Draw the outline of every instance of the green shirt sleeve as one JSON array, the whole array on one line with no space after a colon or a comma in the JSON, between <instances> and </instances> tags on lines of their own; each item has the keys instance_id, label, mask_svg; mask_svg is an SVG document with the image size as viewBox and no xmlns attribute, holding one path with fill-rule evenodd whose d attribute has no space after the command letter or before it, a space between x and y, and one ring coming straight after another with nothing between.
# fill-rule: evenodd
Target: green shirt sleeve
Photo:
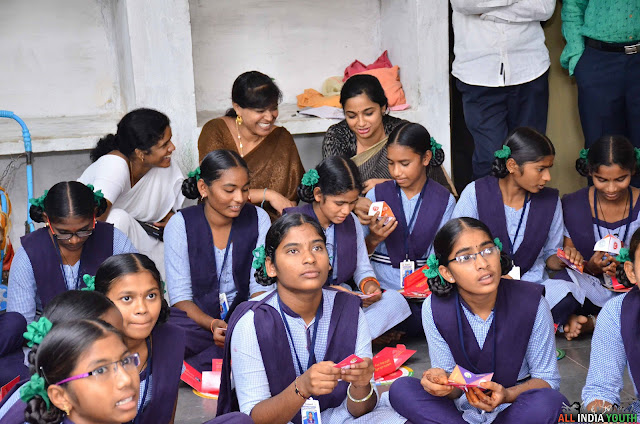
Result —
<instances>
[{"instance_id":1,"label":"green shirt sleeve","mask_svg":"<svg viewBox=\"0 0 640 424\"><path fill-rule=\"evenodd\" d=\"M567 43L560 57L561 65L565 68L569 70L569 74L573 75L574 70L577 63L585 49L584 37L580 34L584 23L585 11L587 7L589 0L564 0L561 13L562 21L562 33Z\"/></svg>"}]
</instances>

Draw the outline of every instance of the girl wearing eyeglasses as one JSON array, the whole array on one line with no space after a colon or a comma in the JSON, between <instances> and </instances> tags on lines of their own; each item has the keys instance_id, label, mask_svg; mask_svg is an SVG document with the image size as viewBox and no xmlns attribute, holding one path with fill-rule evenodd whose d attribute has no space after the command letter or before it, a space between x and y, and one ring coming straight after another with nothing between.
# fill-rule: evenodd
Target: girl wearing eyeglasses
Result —
<instances>
[{"instance_id":1,"label":"girl wearing eyeglasses","mask_svg":"<svg viewBox=\"0 0 640 424\"><path fill-rule=\"evenodd\" d=\"M487 225L490 229L503 243L504 251L515 264L509 277L544 284L546 299L552 308L570 292L578 287L567 281L559 279L550 279L547 270L562 271L565 265L556 257L557 249L563 247L563 233L564 229L562 208L557 190L545 186L551 179L550 169L554 163L555 149L548 137L527 126L515 129L507 138L502 149L496 152L490 175L469 184L462 193L452 216L477 218ZM564 252L573 264L582 264L582 257L575 248L567 247Z\"/></svg>"},{"instance_id":2,"label":"girl wearing eyeglasses","mask_svg":"<svg viewBox=\"0 0 640 424\"><path fill-rule=\"evenodd\" d=\"M20 334L20 340L19 347L16 351L20 358L19 364L23 367L24 357L22 347L26 339L31 350L28 355L29 368L25 376L0 402L0 423L5 424L24 424L24 411L26 404L21 401L19 388L29 380L29 376L36 373L35 358L39 343L53 325L57 325L68 321L88 319L99 319L108 323L120 331L123 327L123 319L121 314L114 304L105 296L94 291L74 290L64 292L58 295L48 304L39 320L24 328ZM0 368L12 368L14 372L16 368L2 360ZM6 332L6 327L1 328Z\"/></svg>"},{"instance_id":3,"label":"girl wearing eyeglasses","mask_svg":"<svg viewBox=\"0 0 640 424\"><path fill-rule=\"evenodd\" d=\"M371 258L371 263L383 290L401 290L404 286L404 277L423 266L432 249L431 244L438 229L448 221L455 206L455 200L447 189L428 177L430 166L441 166L444 159L444 152L423 126L416 123L405 123L396 127L389 136L386 146L389 171L393 180L376 185L374 189L367 192L366 196L371 202L386 201L396 218L382 219L378 216L371 218L367 226L363 227L367 248ZM411 315L396 328L410 337L420 334L422 330L420 310L421 303L410 302Z\"/></svg>"},{"instance_id":4,"label":"girl wearing eyeglasses","mask_svg":"<svg viewBox=\"0 0 640 424\"><path fill-rule=\"evenodd\" d=\"M390 391L391 406L412 423L509 423L516 422L536 424L556 422L566 399L558 390L560 381L557 364L552 316L539 284L501 278L512 266L508 256L501 253L487 226L474 218L457 218L449 221L436 235L434 241L434 256L430 258L429 285L433 293L423 304L423 321L432 368L424 372L421 380L410 377L401 378L392 384ZM472 387L464 391L448 384L448 377L457 364L472 373L494 373L491 381L480 383L480 388Z\"/></svg>"},{"instance_id":5,"label":"girl wearing eyeglasses","mask_svg":"<svg viewBox=\"0 0 640 424\"><path fill-rule=\"evenodd\" d=\"M130 352L124 342L122 335L112 326L102 321L81 320L64 323L55 326L44 338L35 355L36 372L28 383L21 387L21 397L27 404L23 417L29 423L41 424L74 423L94 423L115 424L126 423L134 419L137 409L139 382L137 366L140 362L138 355Z\"/></svg>"},{"instance_id":6,"label":"girl wearing eyeglasses","mask_svg":"<svg viewBox=\"0 0 640 424\"><path fill-rule=\"evenodd\" d=\"M136 252L135 248L124 234L109 224L95 221L95 217L101 214L106 208L106 202L99 191L94 193L92 189L79 182L71 181L57 183L40 198L31 200L30 215L35 222L45 223L46 227L25 236L21 239L22 246L16 252L9 275L7 310L21 313L28 323L33 322L37 311L41 311L54 296L67 290L81 289L86 286L82 278L84 274L94 275L99 265L107 258L114 254Z\"/></svg>"},{"instance_id":7,"label":"girl wearing eyeglasses","mask_svg":"<svg viewBox=\"0 0 640 424\"><path fill-rule=\"evenodd\" d=\"M138 370L140 377L140 400L134 424L173 423L184 351L185 337L183 329L166 322L169 316L169 307L163 296L163 289L159 272L153 262L146 256L138 253L117 255L106 260L97 271L95 281L95 289L109 298L122 313L124 338L129 351L138 355L140 359Z\"/></svg>"}]
</instances>

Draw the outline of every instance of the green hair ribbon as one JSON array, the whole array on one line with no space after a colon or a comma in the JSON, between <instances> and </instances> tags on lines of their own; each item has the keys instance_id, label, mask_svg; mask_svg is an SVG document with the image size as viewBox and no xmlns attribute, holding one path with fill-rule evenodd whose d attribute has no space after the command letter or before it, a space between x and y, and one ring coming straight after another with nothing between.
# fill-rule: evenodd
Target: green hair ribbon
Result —
<instances>
[{"instance_id":1,"label":"green hair ribbon","mask_svg":"<svg viewBox=\"0 0 640 424\"><path fill-rule=\"evenodd\" d=\"M618 262L623 263L631 260L630 256L629 255L629 249L627 248L621 248L619 252L619 255L615 258Z\"/></svg>"},{"instance_id":2,"label":"green hair ribbon","mask_svg":"<svg viewBox=\"0 0 640 424\"><path fill-rule=\"evenodd\" d=\"M27 345L32 348L34 344L40 344L44 338L48 333L51 329L53 325L49 319L43 316L41 316L39 320L30 323L27 327L27 331L23 333L23 337L28 341Z\"/></svg>"},{"instance_id":3,"label":"green hair ribbon","mask_svg":"<svg viewBox=\"0 0 640 424\"><path fill-rule=\"evenodd\" d=\"M441 149L442 145L436 142L435 138L433 137L430 138L431 151L434 152L437 150Z\"/></svg>"},{"instance_id":4,"label":"green hair ribbon","mask_svg":"<svg viewBox=\"0 0 640 424\"><path fill-rule=\"evenodd\" d=\"M188 177L190 178L195 177L196 181L200 180L201 178L201 170L199 166L195 169L195 170L188 173Z\"/></svg>"},{"instance_id":5,"label":"green hair ribbon","mask_svg":"<svg viewBox=\"0 0 640 424\"><path fill-rule=\"evenodd\" d=\"M503 245L499 238L495 237L493 241L494 243L498 248L501 253L503 249Z\"/></svg>"},{"instance_id":6,"label":"green hair ribbon","mask_svg":"<svg viewBox=\"0 0 640 424\"><path fill-rule=\"evenodd\" d=\"M312 187L316 185L318 183L319 179L319 175L316 169L311 169L305 173L302 178L301 183L301 184L305 186Z\"/></svg>"},{"instance_id":7,"label":"green hair ribbon","mask_svg":"<svg viewBox=\"0 0 640 424\"><path fill-rule=\"evenodd\" d=\"M428 269L423 269L423 273L426 277L430 279L434 278L439 277L442 285L444 286L445 282L442 276L439 271L439 261L435 254L431 254L427 259L427 263Z\"/></svg>"},{"instance_id":8,"label":"green hair ribbon","mask_svg":"<svg viewBox=\"0 0 640 424\"><path fill-rule=\"evenodd\" d=\"M97 190L97 192L92 184L87 184L87 187L91 189L93 192L94 197L94 201L99 205L102 201L103 198L104 200L104 195L101 190Z\"/></svg>"},{"instance_id":9,"label":"green hair ribbon","mask_svg":"<svg viewBox=\"0 0 640 424\"><path fill-rule=\"evenodd\" d=\"M579 157L581 159L583 159L588 162L588 159L589 149L586 149L584 148L580 150Z\"/></svg>"},{"instance_id":10,"label":"green hair ribbon","mask_svg":"<svg viewBox=\"0 0 640 424\"><path fill-rule=\"evenodd\" d=\"M640 168L640 148L634 148L635 157L636 161L636 167Z\"/></svg>"},{"instance_id":11,"label":"green hair ribbon","mask_svg":"<svg viewBox=\"0 0 640 424\"><path fill-rule=\"evenodd\" d=\"M265 265L266 261L266 251L264 245L261 245L253 250L252 252L254 259L252 263L252 267L258 271L262 266L264 271L264 275L267 276L266 267Z\"/></svg>"},{"instance_id":12,"label":"green hair ribbon","mask_svg":"<svg viewBox=\"0 0 640 424\"><path fill-rule=\"evenodd\" d=\"M27 403L36 396L40 396L44 400L49 410L50 406L50 402L47 391L45 387L45 380L37 373L32 375L31 379L23 385L20 389L20 398L23 402Z\"/></svg>"},{"instance_id":13,"label":"green hair ribbon","mask_svg":"<svg viewBox=\"0 0 640 424\"><path fill-rule=\"evenodd\" d=\"M161 280L162 281L160 281L163 293L164 294L166 294L167 293L166 288L166 284L165 282Z\"/></svg>"},{"instance_id":14,"label":"green hair ribbon","mask_svg":"<svg viewBox=\"0 0 640 424\"><path fill-rule=\"evenodd\" d=\"M92 276L88 274L84 274L83 276L83 280L86 286L80 290L85 291L95 291L95 276Z\"/></svg>"},{"instance_id":15,"label":"green hair ribbon","mask_svg":"<svg viewBox=\"0 0 640 424\"><path fill-rule=\"evenodd\" d=\"M29 204L41 209L44 211L44 202L47 196L49 190L45 190L43 195L38 198L33 198L29 199Z\"/></svg>"},{"instance_id":16,"label":"green hair ribbon","mask_svg":"<svg viewBox=\"0 0 640 424\"><path fill-rule=\"evenodd\" d=\"M494 154L495 157L501 159L505 159L509 158L511 154L511 150L508 146L504 145L503 144L502 149L496 151Z\"/></svg>"}]
</instances>

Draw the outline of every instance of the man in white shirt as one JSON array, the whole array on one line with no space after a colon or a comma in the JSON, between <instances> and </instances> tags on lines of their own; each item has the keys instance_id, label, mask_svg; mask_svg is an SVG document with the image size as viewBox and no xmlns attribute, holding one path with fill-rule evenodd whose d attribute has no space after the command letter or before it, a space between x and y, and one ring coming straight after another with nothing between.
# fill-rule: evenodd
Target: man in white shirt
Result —
<instances>
[{"instance_id":1,"label":"man in white shirt","mask_svg":"<svg viewBox=\"0 0 640 424\"><path fill-rule=\"evenodd\" d=\"M455 57L452 73L462 97L465 122L474 139L473 170L474 180L489 174L495 151L499 149L509 133L518 126L529 126L546 133L548 105L548 72L550 61L543 30L540 23L550 18L555 10L555 0L451 0L453 12L452 20L455 37L454 50Z\"/></svg>"}]
</instances>

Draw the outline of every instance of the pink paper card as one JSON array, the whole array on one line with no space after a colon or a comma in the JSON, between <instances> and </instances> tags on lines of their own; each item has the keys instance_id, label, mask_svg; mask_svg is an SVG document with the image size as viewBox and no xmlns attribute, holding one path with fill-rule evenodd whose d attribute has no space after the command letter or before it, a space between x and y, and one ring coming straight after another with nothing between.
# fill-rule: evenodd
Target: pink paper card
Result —
<instances>
[{"instance_id":1,"label":"pink paper card","mask_svg":"<svg viewBox=\"0 0 640 424\"><path fill-rule=\"evenodd\" d=\"M448 385L466 389L473 387L481 388L480 383L484 382L491 381L494 373L475 374L468 370L458 365L456 366L450 375Z\"/></svg>"},{"instance_id":2,"label":"pink paper card","mask_svg":"<svg viewBox=\"0 0 640 424\"><path fill-rule=\"evenodd\" d=\"M350 365L360 363L364 361L363 359L354 354L352 354L335 365L333 366L336 368L348 368Z\"/></svg>"}]
</instances>

